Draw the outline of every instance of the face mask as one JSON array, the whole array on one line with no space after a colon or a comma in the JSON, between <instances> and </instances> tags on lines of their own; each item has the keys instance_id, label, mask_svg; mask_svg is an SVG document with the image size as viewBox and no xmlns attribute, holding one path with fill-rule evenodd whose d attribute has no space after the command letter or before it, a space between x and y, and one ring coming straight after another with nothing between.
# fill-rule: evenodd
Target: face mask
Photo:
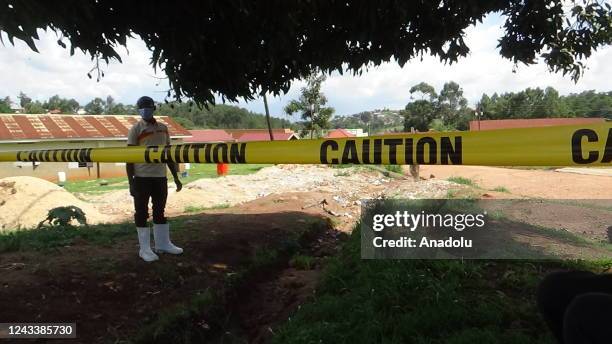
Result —
<instances>
[{"instance_id":1,"label":"face mask","mask_svg":"<svg viewBox=\"0 0 612 344\"><path fill-rule=\"evenodd\" d=\"M153 114L155 110L154 108L141 108L143 109L138 109L138 111L142 119L143 118L145 120L149 120L153 118Z\"/></svg>"}]
</instances>

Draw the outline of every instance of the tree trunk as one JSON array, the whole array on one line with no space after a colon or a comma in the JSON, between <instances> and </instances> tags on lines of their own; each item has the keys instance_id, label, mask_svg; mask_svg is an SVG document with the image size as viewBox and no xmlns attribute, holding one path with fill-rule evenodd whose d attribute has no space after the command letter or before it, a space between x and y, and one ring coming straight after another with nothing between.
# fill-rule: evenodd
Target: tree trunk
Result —
<instances>
[{"instance_id":1,"label":"tree trunk","mask_svg":"<svg viewBox=\"0 0 612 344\"><path fill-rule=\"evenodd\" d=\"M268 104L266 95L264 92L263 97L264 105L267 124L270 138L271 141L274 141L273 132L271 126L271 122Z\"/></svg>"}]
</instances>

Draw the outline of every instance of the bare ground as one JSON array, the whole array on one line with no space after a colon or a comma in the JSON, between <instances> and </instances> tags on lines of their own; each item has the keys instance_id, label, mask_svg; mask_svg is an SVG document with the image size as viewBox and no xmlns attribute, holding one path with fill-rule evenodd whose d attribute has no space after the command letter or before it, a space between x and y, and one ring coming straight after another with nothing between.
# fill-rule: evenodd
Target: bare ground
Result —
<instances>
[{"instance_id":1,"label":"bare ground","mask_svg":"<svg viewBox=\"0 0 612 344\"><path fill-rule=\"evenodd\" d=\"M549 170L504 168L479 166L421 166L421 176L428 179L432 174L437 179L445 179L452 177L460 176L471 179L484 189L493 189L499 187L505 187L514 196L535 198L558 199L612 199L612 176L587 175L568 173L562 173Z\"/></svg>"}]
</instances>

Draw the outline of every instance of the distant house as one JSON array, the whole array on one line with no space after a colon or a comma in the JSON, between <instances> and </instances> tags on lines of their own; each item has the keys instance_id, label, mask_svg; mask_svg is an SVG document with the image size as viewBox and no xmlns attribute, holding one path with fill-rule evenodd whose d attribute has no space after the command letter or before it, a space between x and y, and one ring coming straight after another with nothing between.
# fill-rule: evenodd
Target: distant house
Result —
<instances>
[{"instance_id":1,"label":"distant house","mask_svg":"<svg viewBox=\"0 0 612 344\"><path fill-rule=\"evenodd\" d=\"M359 128L355 129L346 129L347 131L351 133L357 137L364 137L368 136L368 133L363 131L363 129Z\"/></svg>"},{"instance_id":2,"label":"distant house","mask_svg":"<svg viewBox=\"0 0 612 344\"><path fill-rule=\"evenodd\" d=\"M13 112L17 114L23 113L24 111L24 110L19 103L11 102L10 107Z\"/></svg>"},{"instance_id":3,"label":"distant house","mask_svg":"<svg viewBox=\"0 0 612 344\"><path fill-rule=\"evenodd\" d=\"M341 138L354 137L358 136L346 129L338 128L340 129L335 129L330 131L325 137L326 138Z\"/></svg>"},{"instance_id":4,"label":"distant house","mask_svg":"<svg viewBox=\"0 0 612 344\"><path fill-rule=\"evenodd\" d=\"M239 142L262 141L270 141L270 137L269 132L266 131L265 133L261 132L251 133L246 133L239 136L237 140ZM296 134L292 132L273 132L273 137L275 141L297 140L298 138Z\"/></svg>"},{"instance_id":5,"label":"distant house","mask_svg":"<svg viewBox=\"0 0 612 344\"><path fill-rule=\"evenodd\" d=\"M223 129L203 129L201 130L189 130L191 137L184 142L196 143L211 142L233 142L237 140Z\"/></svg>"},{"instance_id":6,"label":"distant house","mask_svg":"<svg viewBox=\"0 0 612 344\"><path fill-rule=\"evenodd\" d=\"M241 140L241 137L246 134L264 134L268 135L269 140L269 133L268 129L225 129L225 131L237 140ZM294 134L296 139L299 138L291 129L285 128L276 128L272 129L273 135L276 141L276 137L291 137L291 135L284 135L287 134Z\"/></svg>"},{"instance_id":7,"label":"distant house","mask_svg":"<svg viewBox=\"0 0 612 344\"><path fill-rule=\"evenodd\" d=\"M76 115L31 114L27 115L7 114L0 114L0 151L51 149L90 148L115 147L126 147L128 129L135 123L140 120L140 116L84 115ZM97 177L102 178L125 175L125 168L123 163L66 163L44 162L34 164L30 162L5 162L0 164L0 177L20 175L27 175L50 180L57 180L57 172L64 171L69 179L84 179ZM167 116L156 116L158 121L168 126L172 144L181 143L192 134Z\"/></svg>"},{"instance_id":8,"label":"distant house","mask_svg":"<svg viewBox=\"0 0 612 344\"><path fill-rule=\"evenodd\" d=\"M191 142L238 142L261 141L270 141L269 131L266 129L204 129L202 130L190 130L192 137L186 141ZM300 138L290 129L273 129L273 134L274 140L294 140Z\"/></svg>"},{"instance_id":9,"label":"distant house","mask_svg":"<svg viewBox=\"0 0 612 344\"><path fill-rule=\"evenodd\" d=\"M593 124L606 122L604 118L541 118L539 119L512 119L492 120L470 121L469 123L470 131L487 130L518 128L543 127L550 126L572 125Z\"/></svg>"}]
</instances>

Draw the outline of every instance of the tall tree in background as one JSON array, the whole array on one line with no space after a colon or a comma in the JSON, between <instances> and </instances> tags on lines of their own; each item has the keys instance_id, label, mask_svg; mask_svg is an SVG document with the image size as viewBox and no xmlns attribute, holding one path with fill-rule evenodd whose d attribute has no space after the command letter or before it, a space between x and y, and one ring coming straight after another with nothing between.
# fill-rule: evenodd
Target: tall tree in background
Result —
<instances>
[{"instance_id":1,"label":"tall tree in background","mask_svg":"<svg viewBox=\"0 0 612 344\"><path fill-rule=\"evenodd\" d=\"M463 95L463 90L458 83L452 81L445 83L437 98L438 115L437 117L441 120L444 125L455 128L459 130L466 130L468 127L469 117L471 113L467 106L467 100Z\"/></svg>"},{"instance_id":2,"label":"tall tree in background","mask_svg":"<svg viewBox=\"0 0 612 344\"><path fill-rule=\"evenodd\" d=\"M25 109L28 104L32 102L32 99L22 92L20 92L18 97L20 106Z\"/></svg>"},{"instance_id":3,"label":"tall tree in background","mask_svg":"<svg viewBox=\"0 0 612 344\"><path fill-rule=\"evenodd\" d=\"M58 110L64 114L73 114L77 112L80 106L78 102L74 99L63 98L58 95L54 95L48 99L44 104L43 102L43 106L47 111Z\"/></svg>"},{"instance_id":4,"label":"tall tree in background","mask_svg":"<svg viewBox=\"0 0 612 344\"><path fill-rule=\"evenodd\" d=\"M551 87L547 87L544 91L540 88L530 88L517 92L508 92L500 95L495 92L490 98L487 94L483 94L477 106L483 113L483 119L539 118L566 117L604 117L609 116L612 111L612 97L604 92L600 93L596 93L593 91L587 91L580 94L571 94L567 96L560 96L557 90Z\"/></svg>"},{"instance_id":5,"label":"tall tree in background","mask_svg":"<svg viewBox=\"0 0 612 344\"><path fill-rule=\"evenodd\" d=\"M125 105L121 103L117 103L112 96L108 95L104 104L104 114L109 115L135 115L136 111L133 105Z\"/></svg>"},{"instance_id":6,"label":"tall tree in background","mask_svg":"<svg viewBox=\"0 0 612 344\"><path fill-rule=\"evenodd\" d=\"M435 91L434 87L429 84L425 82L420 82L420 83L411 87L409 91L411 95L411 99L414 93L420 93L421 95L420 101L421 100L426 100L425 97L427 97L429 101L430 102L434 102L438 97L437 93Z\"/></svg>"},{"instance_id":7,"label":"tall tree in background","mask_svg":"<svg viewBox=\"0 0 612 344\"><path fill-rule=\"evenodd\" d=\"M85 105L84 110L85 110L87 114L94 115L99 115L104 113L106 107L106 103L102 98L96 97L91 101L87 104Z\"/></svg>"},{"instance_id":8,"label":"tall tree in background","mask_svg":"<svg viewBox=\"0 0 612 344\"><path fill-rule=\"evenodd\" d=\"M11 107L11 100L8 96L3 99L0 99L0 113L13 113L13 111Z\"/></svg>"},{"instance_id":9,"label":"tall tree in background","mask_svg":"<svg viewBox=\"0 0 612 344\"><path fill-rule=\"evenodd\" d=\"M312 139L315 131L320 132L321 129L329 128L329 122L335 110L331 107L324 107L327 103L327 99L321 91L321 85L326 79L325 75L317 72L313 72L306 78L306 86L301 89L301 94L298 100L293 100L286 106L284 110L289 116L299 112L302 119L306 121L305 129L310 131L310 138Z\"/></svg>"},{"instance_id":10,"label":"tall tree in background","mask_svg":"<svg viewBox=\"0 0 612 344\"><path fill-rule=\"evenodd\" d=\"M429 130L429 126L432 120L436 117L438 104L437 101L438 96L433 86L425 82L421 82L411 87L409 91L411 95L410 98L413 98L415 93L420 95L420 99L409 103L405 106L404 110L400 111L400 115L404 118L404 131L408 132L413 128L421 132Z\"/></svg>"},{"instance_id":11,"label":"tall tree in background","mask_svg":"<svg viewBox=\"0 0 612 344\"><path fill-rule=\"evenodd\" d=\"M43 104L39 101L34 101L24 93L22 92L21 91L18 97L20 106L23 108L24 113L29 114L39 114L46 113L47 111L43 106Z\"/></svg>"},{"instance_id":12,"label":"tall tree in background","mask_svg":"<svg viewBox=\"0 0 612 344\"><path fill-rule=\"evenodd\" d=\"M414 93L421 93L420 99L408 103L405 108L400 113L404 118L404 130L408 131L412 128L422 131L426 131L434 127L431 124L435 122L435 130L441 130L454 129L463 130L467 129L471 112L467 105L467 100L463 95L463 91L459 84L453 81L450 81L445 83L439 94L436 92L434 87L424 82L418 84L410 88L411 98Z\"/></svg>"},{"instance_id":13,"label":"tall tree in background","mask_svg":"<svg viewBox=\"0 0 612 344\"><path fill-rule=\"evenodd\" d=\"M429 130L430 123L435 119L436 111L435 103L430 101L421 99L407 104L404 110L399 111L404 118L404 131L409 133L412 128L420 132L425 132Z\"/></svg>"}]
</instances>

